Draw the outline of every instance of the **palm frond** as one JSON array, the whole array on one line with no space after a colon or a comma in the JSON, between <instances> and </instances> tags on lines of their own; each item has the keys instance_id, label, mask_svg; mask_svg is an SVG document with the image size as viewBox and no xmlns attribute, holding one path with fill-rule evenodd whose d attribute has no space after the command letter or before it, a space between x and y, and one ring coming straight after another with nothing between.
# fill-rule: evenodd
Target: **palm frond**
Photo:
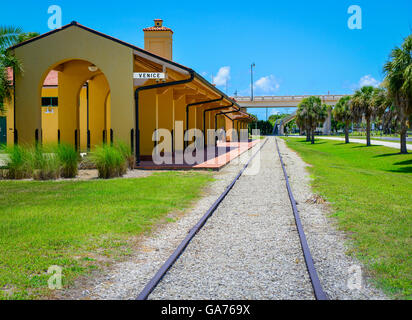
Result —
<instances>
[{"instance_id":1,"label":"palm frond","mask_svg":"<svg viewBox=\"0 0 412 320\"><path fill-rule=\"evenodd\" d=\"M10 26L0 26L0 49L7 49L7 48L16 44L19 42L19 37L22 32L22 28L18 27Z\"/></svg>"}]
</instances>

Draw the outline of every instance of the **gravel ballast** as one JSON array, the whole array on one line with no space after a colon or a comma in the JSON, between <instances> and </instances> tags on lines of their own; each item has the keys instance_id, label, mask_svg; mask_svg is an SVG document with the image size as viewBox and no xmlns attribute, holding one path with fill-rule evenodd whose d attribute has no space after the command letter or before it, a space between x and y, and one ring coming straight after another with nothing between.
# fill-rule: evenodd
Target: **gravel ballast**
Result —
<instances>
[{"instance_id":1,"label":"gravel ballast","mask_svg":"<svg viewBox=\"0 0 412 320\"><path fill-rule=\"evenodd\" d=\"M189 210L183 215L179 214L179 220L161 225L149 235L139 237L136 241L133 251L132 256L125 261L116 263L102 272L96 273L90 277L83 277L76 281L71 288L56 292L54 298L61 299L113 299L117 300L124 299L135 299L139 293L185 237L190 229L194 226L235 177L251 155L258 149L260 144L258 144L232 161L222 169L213 175L215 179L204 192L202 198ZM153 171L144 171L150 174ZM177 218L173 214L172 218Z\"/></svg>"},{"instance_id":2,"label":"gravel ballast","mask_svg":"<svg viewBox=\"0 0 412 320\"><path fill-rule=\"evenodd\" d=\"M197 235L177 262L153 292L149 298L154 299L314 299L300 244L289 199L284 184L284 177L276 153L274 139L270 139L263 148L260 155L260 169L256 175L242 175L202 230ZM259 156L252 161L259 161Z\"/></svg>"},{"instance_id":3,"label":"gravel ballast","mask_svg":"<svg viewBox=\"0 0 412 320\"><path fill-rule=\"evenodd\" d=\"M259 156L252 161L252 165L260 164L260 169L255 175L243 174L203 228L194 238L185 251L151 294L148 299L314 299L312 288L306 268L280 162L277 153L274 137L269 137ZM140 292L187 234L233 179L250 156L259 149L258 143L250 152L246 152L215 174L216 179L192 209L175 222L163 225L150 235L139 239L132 257L124 262L119 262L101 274L78 282L73 288L60 292L59 298L68 299L135 299ZM361 288L348 289L348 279L354 275L349 272L360 265L356 260L346 255L347 248L343 232L337 231L333 220L328 218L329 212L327 204L309 204L304 201L313 197L307 166L296 153L287 148L283 140L278 138L279 145L286 167L313 258L324 290L331 299L384 299L385 295L371 285L363 274Z\"/></svg>"},{"instance_id":4,"label":"gravel ballast","mask_svg":"<svg viewBox=\"0 0 412 320\"><path fill-rule=\"evenodd\" d=\"M316 268L323 288L330 299L337 299L341 300L354 299L388 299L385 295L371 284L371 280L360 262L346 254L351 248L349 243L345 237L344 233L337 229L336 221L329 216L332 212L327 203L321 204L316 204L309 200L314 198L313 192L310 186L311 180L310 176L306 169L308 166L296 153L287 147L284 140L277 138L283 160L285 164L293 194L298 204L297 205L307 239Z\"/></svg>"}]
</instances>

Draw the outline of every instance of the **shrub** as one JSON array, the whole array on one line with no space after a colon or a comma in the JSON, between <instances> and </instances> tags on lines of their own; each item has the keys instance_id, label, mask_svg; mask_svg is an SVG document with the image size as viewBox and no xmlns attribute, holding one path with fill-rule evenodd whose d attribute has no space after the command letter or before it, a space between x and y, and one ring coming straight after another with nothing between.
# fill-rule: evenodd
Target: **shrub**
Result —
<instances>
[{"instance_id":1,"label":"shrub","mask_svg":"<svg viewBox=\"0 0 412 320\"><path fill-rule=\"evenodd\" d=\"M117 141L114 147L118 149L126 160L128 168L131 169L133 169L135 164L135 158L130 147L125 143L121 141Z\"/></svg>"},{"instance_id":2,"label":"shrub","mask_svg":"<svg viewBox=\"0 0 412 320\"><path fill-rule=\"evenodd\" d=\"M59 159L56 154L52 152L54 150L44 149L43 147L37 146L32 149L30 158L31 166L33 169L33 178L36 180L51 180L59 178L60 174L61 165Z\"/></svg>"},{"instance_id":3,"label":"shrub","mask_svg":"<svg viewBox=\"0 0 412 320\"><path fill-rule=\"evenodd\" d=\"M5 148L7 159L6 157L6 162L7 172L5 175L6 178L11 179L19 179L30 178L32 175L32 170L30 158L31 158L30 152L27 148L17 145L16 145Z\"/></svg>"},{"instance_id":4,"label":"shrub","mask_svg":"<svg viewBox=\"0 0 412 320\"><path fill-rule=\"evenodd\" d=\"M122 176L127 170L126 164L126 160L123 154L115 147L107 145L103 145L101 146L97 146L93 152L91 153L90 158L94 163L98 171L99 177L105 179Z\"/></svg>"},{"instance_id":5,"label":"shrub","mask_svg":"<svg viewBox=\"0 0 412 320\"><path fill-rule=\"evenodd\" d=\"M77 176L78 170L79 155L73 146L66 144L61 144L55 148L55 152L60 163L61 169L61 177L66 178L73 178Z\"/></svg>"}]
</instances>

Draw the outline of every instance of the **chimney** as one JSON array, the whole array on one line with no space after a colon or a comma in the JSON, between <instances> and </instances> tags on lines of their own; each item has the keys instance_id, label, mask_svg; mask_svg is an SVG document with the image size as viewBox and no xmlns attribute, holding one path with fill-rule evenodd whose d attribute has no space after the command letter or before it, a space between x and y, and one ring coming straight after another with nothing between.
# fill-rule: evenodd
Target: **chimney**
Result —
<instances>
[{"instance_id":1,"label":"chimney","mask_svg":"<svg viewBox=\"0 0 412 320\"><path fill-rule=\"evenodd\" d=\"M154 26L143 29L144 33L144 49L155 54L170 60L172 60L172 41L173 31L169 28L163 26L163 19L154 19Z\"/></svg>"}]
</instances>

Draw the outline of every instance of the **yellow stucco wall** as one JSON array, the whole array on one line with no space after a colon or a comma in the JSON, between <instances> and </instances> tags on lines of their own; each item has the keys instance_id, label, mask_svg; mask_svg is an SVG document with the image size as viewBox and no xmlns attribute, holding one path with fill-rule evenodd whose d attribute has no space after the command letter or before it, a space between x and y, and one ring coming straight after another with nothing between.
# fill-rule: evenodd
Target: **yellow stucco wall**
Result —
<instances>
[{"instance_id":1,"label":"yellow stucco wall","mask_svg":"<svg viewBox=\"0 0 412 320\"><path fill-rule=\"evenodd\" d=\"M14 121L13 102L13 98L9 101L5 101L4 105L5 109L5 112L1 114L0 115L6 117L7 141L7 145L13 145L14 143Z\"/></svg>"},{"instance_id":2,"label":"yellow stucco wall","mask_svg":"<svg viewBox=\"0 0 412 320\"><path fill-rule=\"evenodd\" d=\"M140 149L141 155L151 155L153 148L154 144L152 140L152 134L156 127L156 89L149 90L143 91L139 93L139 119L140 141Z\"/></svg>"},{"instance_id":3,"label":"yellow stucco wall","mask_svg":"<svg viewBox=\"0 0 412 320\"><path fill-rule=\"evenodd\" d=\"M168 31L144 31L144 46L145 50L146 50L163 57L167 59L172 60L172 32Z\"/></svg>"},{"instance_id":4,"label":"yellow stucco wall","mask_svg":"<svg viewBox=\"0 0 412 320\"><path fill-rule=\"evenodd\" d=\"M42 136L42 140L43 144L54 144L58 142L58 117L59 107L41 107L41 116ZM58 97L58 87L44 87L42 90L42 97Z\"/></svg>"},{"instance_id":5,"label":"yellow stucco wall","mask_svg":"<svg viewBox=\"0 0 412 320\"><path fill-rule=\"evenodd\" d=\"M99 36L75 26L72 26L48 36L15 49L15 54L22 62L25 67L24 75L16 77L16 121L19 134L19 142L31 144L34 140L34 133L36 129L41 129L41 113L40 109L42 84L49 71L57 65L72 60L82 60L96 65L105 74L111 90L111 104L110 122L114 132L114 140L120 139L128 143L130 139L130 131L134 126L133 66L133 50L125 46ZM73 114L59 106L59 120L59 125L61 132L61 141L74 142L74 129L78 124ZM63 106L73 102L78 107L78 96L80 87L78 87L77 98L65 98L63 93L59 92L59 99L63 100ZM64 80L65 69L59 75L59 87L62 87L60 79ZM65 90L73 92L77 89L69 85ZM84 82L90 77L86 68Z\"/></svg>"},{"instance_id":6,"label":"yellow stucco wall","mask_svg":"<svg viewBox=\"0 0 412 320\"><path fill-rule=\"evenodd\" d=\"M144 71L162 72L162 66L135 56L133 49L75 26L70 27L15 49L15 54L23 63L25 71L23 76L18 76L16 80L16 115L19 143L33 143L35 129L43 129L43 143L53 143L57 141L57 131L60 130L60 141L74 144L76 129L78 133L77 139L81 151L87 151L87 105L85 83L89 83L89 127L92 147L102 143L104 129L110 142L110 128L114 133L114 139L130 143L130 132L134 128L135 110L133 72ZM152 155L154 143L152 139L153 132L158 128L174 129L174 121L183 121L183 128L186 129L186 104L220 97L215 91L196 80L191 83L174 87L140 91L139 99L140 155ZM215 108L228 103L228 101L190 107L189 128L197 128L203 130L203 113L205 109ZM52 114L45 114L40 105L42 96L59 96L59 105ZM59 87L51 89L41 87L45 78L51 69L59 70ZM206 129L215 129L215 114L223 110L206 112ZM188 74L181 74L167 68L168 81L188 79ZM227 127L225 117L219 116L217 128ZM154 79L139 84L144 86L155 84ZM91 63L98 67L97 71L88 70ZM9 114L7 121L12 123L13 119ZM8 140L13 141L12 131Z\"/></svg>"},{"instance_id":7,"label":"yellow stucco wall","mask_svg":"<svg viewBox=\"0 0 412 320\"><path fill-rule=\"evenodd\" d=\"M79 118L80 140L80 148L81 152L83 152L87 151L87 90L84 86L80 91L79 100Z\"/></svg>"},{"instance_id":8,"label":"yellow stucco wall","mask_svg":"<svg viewBox=\"0 0 412 320\"><path fill-rule=\"evenodd\" d=\"M89 121L90 139L90 143L91 147L102 144L103 134L103 130L106 130L108 139L106 140L110 141L110 128L106 128L106 99L109 93L109 86L107 81L104 75L100 74L89 81Z\"/></svg>"}]
</instances>

